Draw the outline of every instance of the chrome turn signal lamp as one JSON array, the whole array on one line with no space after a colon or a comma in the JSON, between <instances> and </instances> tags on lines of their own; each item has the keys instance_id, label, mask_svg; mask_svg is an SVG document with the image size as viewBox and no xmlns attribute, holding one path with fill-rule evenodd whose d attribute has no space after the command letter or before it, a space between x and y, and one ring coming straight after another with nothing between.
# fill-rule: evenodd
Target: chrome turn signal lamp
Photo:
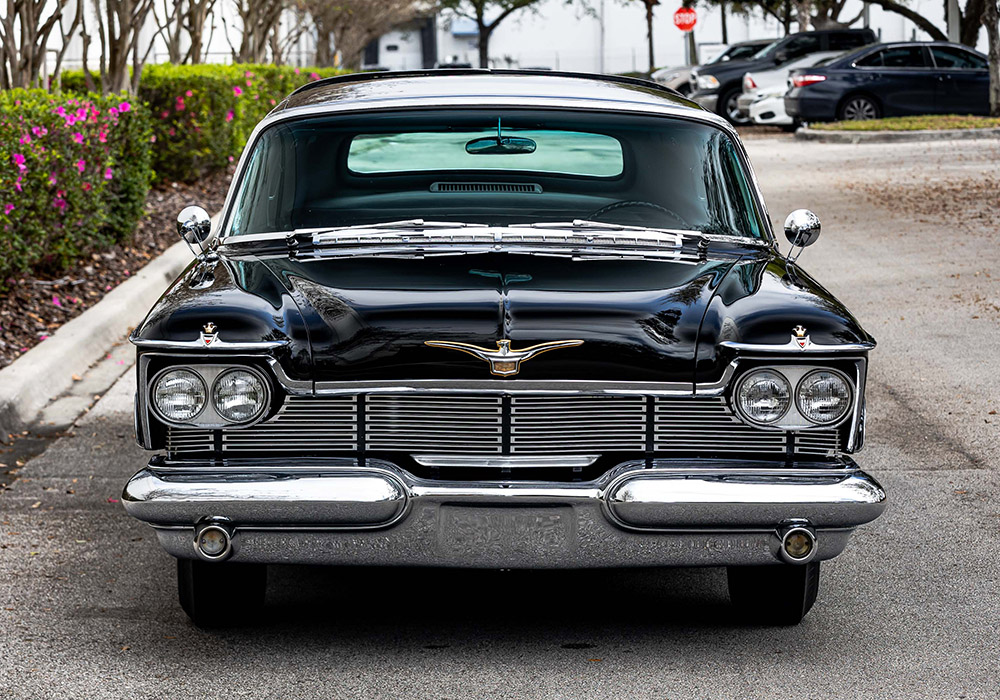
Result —
<instances>
[{"instance_id":1,"label":"chrome turn signal lamp","mask_svg":"<svg viewBox=\"0 0 1000 700\"><path fill-rule=\"evenodd\" d=\"M263 416L270 403L271 391L269 383L262 373L251 367L236 366L194 365L164 369L153 379L149 396L151 405L157 416L169 424L208 428L231 427L250 424Z\"/></svg>"},{"instance_id":2,"label":"chrome turn signal lamp","mask_svg":"<svg viewBox=\"0 0 1000 700\"><path fill-rule=\"evenodd\" d=\"M848 414L853 404L854 391L851 381L839 370L801 366L784 366L753 369L744 374L737 383L732 400L737 413L747 422L754 425L789 430L816 427L829 427L840 423Z\"/></svg>"},{"instance_id":3,"label":"chrome turn signal lamp","mask_svg":"<svg viewBox=\"0 0 1000 700\"><path fill-rule=\"evenodd\" d=\"M232 551L232 533L229 527L216 519L211 519L195 530L194 548L199 557L207 561L220 561L228 557Z\"/></svg>"},{"instance_id":4,"label":"chrome turn signal lamp","mask_svg":"<svg viewBox=\"0 0 1000 700\"><path fill-rule=\"evenodd\" d=\"M809 526L807 521L795 521L778 530L778 535L780 539L780 548L779 553L782 560L791 564L806 564L815 556L817 548L817 539L813 529Z\"/></svg>"}]
</instances>

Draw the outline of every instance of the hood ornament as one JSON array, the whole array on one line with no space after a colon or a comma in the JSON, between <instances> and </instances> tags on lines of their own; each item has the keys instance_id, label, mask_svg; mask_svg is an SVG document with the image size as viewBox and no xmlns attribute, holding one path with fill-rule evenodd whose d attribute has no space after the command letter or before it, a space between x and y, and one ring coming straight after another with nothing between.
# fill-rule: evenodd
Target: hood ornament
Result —
<instances>
[{"instance_id":1,"label":"hood ornament","mask_svg":"<svg viewBox=\"0 0 1000 700\"><path fill-rule=\"evenodd\" d=\"M217 328L214 323L208 322L203 327L200 337L203 344L207 346L212 344L217 340L218 336Z\"/></svg>"},{"instance_id":2,"label":"hood ornament","mask_svg":"<svg viewBox=\"0 0 1000 700\"><path fill-rule=\"evenodd\" d=\"M807 334L806 328L801 325L798 325L793 328L793 334L792 339L794 342L800 349L805 350L811 343L810 338Z\"/></svg>"},{"instance_id":3,"label":"hood ornament","mask_svg":"<svg viewBox=\"0 0 1000 700\"><path fill-rule=\"evenodd\" d=\"M425 341L425 345L457 350L474 356L489 363L491 374L499 376L514 376L520 371L520 364L544 352L560 348L579 346L583 344L584 340L573 340L553 341L542 343L520 350L511 350L509 338L496 341L497 350L493 350L466 343L439 341L435 340Z\"/></svg>"}]
</instances>

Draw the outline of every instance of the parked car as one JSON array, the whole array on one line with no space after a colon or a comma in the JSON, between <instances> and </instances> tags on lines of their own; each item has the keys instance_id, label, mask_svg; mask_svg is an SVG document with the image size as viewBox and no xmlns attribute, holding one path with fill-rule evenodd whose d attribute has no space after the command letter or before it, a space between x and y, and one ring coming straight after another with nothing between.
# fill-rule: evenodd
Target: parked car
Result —
<instances>
[{"instance_id":1,"label":"parked car","mask_svg":"<svg viewBox=\"0 0 1000 700\"><path fill-rule=\"evenodd\" d=\"M691 79L691 72L697 67L688 65L657 69L651 76L654 81L676 90L684 95L689 95L695 90L694 85ZM722 53L704 66L731 61L745 60L773 42L769 39L739 42L732 44Z\"/></svg>"},{"instance_id":2,"label":"parked car","mask_svg":"<svg viewBox=\"0 0 1000 700\"><path fill-rule=\"evenodd\" d=\"M963 45L944 42L898 42L866 47L815 69L798 69L790 73L791 88L784 98L786 113L801 121L860 120L919 114L988 114L988 61L984 55Z\"/></svg>"},{"instance_id":3,"label":"parked car","mask_svg":"<svg viewBox=\"0 0 1000 700\"><path fill-rule=\"evenodd\" d=\"M818 52L790 61L779 67L768 70L746 73L742 80L743 90L737 101L738 110L741 116L750 118L755 123L778 125L791 125L794 121L784 113L783 95L787 92L788 75L792 69L822 65L839 56L844 52ZM757 118L753 117L752 108L757 105Z\"/></svg>"},{"instance_id":4,"label":"parked car","mask_svg":"<svg viewBox=\"0 0 1000 700\"><path fill-rule=\"evenodd\" d=\"M161 545L177 559L180 603L198 625L250 620L264 599L268 564L533 568L727 565L730 598L746 615L768 624L796 624L816 600L820 562L841 554L854 530L883 512L886 492L850 456L863 445L868 354L875 342L843 305L778 248L744 148L728 122L647 81L611 76L473 70L431 71L336 76L298 89L257 126L238 165L217 229L198 206L180 212L178 230L201 254L167 290L130 337L137 348L137 441L154 454L123 488L127 513L153 526ZM798 209L785 222L785 236L798 248L815 242L821 228L816 215Z\"/></svg>"},{"instance_id":5,"label":"parked car","mask_svg":"<svg viewBox=\"0 0 1000 700\"><path fill-rule=\"evenodd\" d=\"M794 33L774 42L747 60L701 67L692 72L697 90L690 97L707 109L725 117L733 124L745 124L749 120L739 112L737 102L742 89L742 78L746 72L768 70L809 54L832 51L847 51L876 41L876 35L869 29L840 29Z\"/></svg>"}]
</instances>

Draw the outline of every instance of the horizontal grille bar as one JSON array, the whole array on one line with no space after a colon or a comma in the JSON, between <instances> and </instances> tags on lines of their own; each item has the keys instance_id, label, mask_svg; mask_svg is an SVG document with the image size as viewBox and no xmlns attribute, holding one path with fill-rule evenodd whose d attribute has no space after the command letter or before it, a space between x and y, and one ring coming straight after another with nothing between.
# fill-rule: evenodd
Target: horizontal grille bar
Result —
<instances>
[{"instance_id":1,"label":"horizontal grille bar","mask_svg":"<svg viewBox=\"0 0 1000 700\"><path fill-rule=\"evenodd\" d=\"M648 444L656 455L731 455L742 454L783 457L791 447L795 454L829 457L841 452L841 430L833 429L789 433L759 429L741 422L722 397L647 397L643 396L516 394L505 398L488 394L417 394L405 393L322 397L290 396L273 418L249 428L221 430L221 442L223 454L257 455L322 454L365 451L429 455L568 455L622 453L647 453ZM166 448L169 454L213 453L215 430L167 428ZM358 435L363 414L364 435Z\"/></svg>"}]
</instances>

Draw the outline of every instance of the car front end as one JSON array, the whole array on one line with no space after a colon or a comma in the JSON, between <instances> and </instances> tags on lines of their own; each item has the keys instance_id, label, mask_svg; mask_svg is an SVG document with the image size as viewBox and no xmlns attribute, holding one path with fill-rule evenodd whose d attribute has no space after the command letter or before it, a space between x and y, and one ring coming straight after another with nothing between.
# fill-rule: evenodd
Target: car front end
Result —
<instances>
[{"instance_id":1,"label":"car front end","mask_svg":"<svg viewBox=\"0 0 1000 700\"><path fill-rule=\"evenodd\" d=\"M130 515L153 526L163 547L178 560L182 604L197 622L217 621L219 585L261 590L264 566L277 563L514 568L730 566L730 590L745 610L766 610L776 622L798 622L815 600L819 563L841 554L854 530L880 516L886 492L852 460L863 444L867 361L874 342L842 305L777 249L746 155L730 126L673 95L649 97L646 84L611 81L584 111L558 93L547 99L491 95L470 104L467 82L426 76L415 82L430 91L387 106L377 84L364 104L352 79L334 80L271 115L256 131L240 164L219 230L205 239L202 216L182 216L184 236L205 242L204 252L165 294L131 337L137 349L136 439L154 455L126 484L122 502ZM819 223L801 214L787 229L800 246L814 241ZM678 166L655 182L633 176L667 156ZM539 83L575 93L591 84L573 76ZM316 105L321 89L337 94L344 84L355 101ZM507 76L486 78L499 89L524 90L524 83ZM455 89L454 106L432 94L440 87Z\"/></svg>"}]
</instances>

